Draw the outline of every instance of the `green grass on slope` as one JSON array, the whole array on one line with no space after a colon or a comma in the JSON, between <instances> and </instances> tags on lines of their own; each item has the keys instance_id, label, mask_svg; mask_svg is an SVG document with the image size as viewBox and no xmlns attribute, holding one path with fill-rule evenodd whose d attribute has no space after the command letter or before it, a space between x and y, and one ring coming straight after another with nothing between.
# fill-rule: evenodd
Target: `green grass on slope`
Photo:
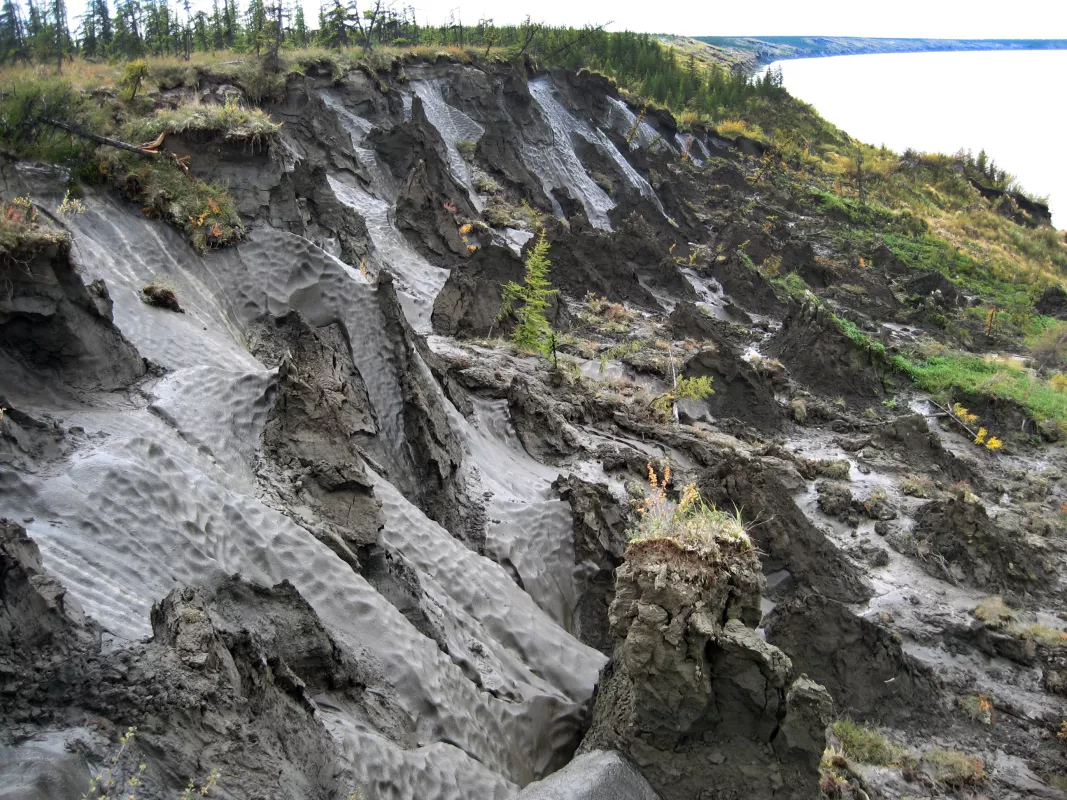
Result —
<instances>
[{"instance_id":1,"label":"green grass on slope","mask_svg":"<svg viewBox=\"0 0 1067 800\"><path fill-rule=\"evenodd\" d=\"M1043 379L1012 363L959 352L913 361L898 355L893 362L912 378L918 387L934 394L946 394L958 390L1014 401L1038 420L1053 420L1067 425L1067 393L1059 391Z\"/></svg>"}]
</instances>

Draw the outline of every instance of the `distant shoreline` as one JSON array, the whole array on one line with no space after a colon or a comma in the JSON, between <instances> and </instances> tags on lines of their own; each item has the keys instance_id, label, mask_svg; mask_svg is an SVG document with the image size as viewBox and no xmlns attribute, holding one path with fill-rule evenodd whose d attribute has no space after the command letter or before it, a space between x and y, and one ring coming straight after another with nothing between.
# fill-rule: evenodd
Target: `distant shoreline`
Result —
<instances>
[{"instance_id":1,"label":"distant shoreline","mask_svg":"<svg viewBox=\"0 0 1067 800\"><path fill-rule=\"evenodd\" d=\"M827 37L814 36L792 37L729 37L700 36L691 38L715 48L736 53L736 59L731 59L736 67L753 70L777 61L845 55L939 52L1067 50L1067 39L962 39ZM667 40L676 37L660 37Z\"/></svg>"}]
</instances>

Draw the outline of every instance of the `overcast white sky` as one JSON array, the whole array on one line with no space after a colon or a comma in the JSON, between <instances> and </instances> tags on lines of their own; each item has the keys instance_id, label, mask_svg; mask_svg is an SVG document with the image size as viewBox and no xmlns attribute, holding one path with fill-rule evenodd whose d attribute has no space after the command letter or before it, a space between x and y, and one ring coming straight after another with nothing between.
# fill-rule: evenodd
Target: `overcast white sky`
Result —
<instances>
[{"instance_id":1,"label":"overcast white sky","mask_svg":"<svg viewBox=\"0 0 1067 800\"><path fill-rule=\"evenodd\" d=\"M611 30L630 30L689 35L815 35L883 37L994 38L1067 38L1067 0L896 0L886 3L863 0L759 0L755 2L706 2L687 0L659 4L632 0L463 0L408 0L417 10L419 20L439 23L454 9L461 12L464 22L476 22L479 17L490 17L499 22L519 22L528 14L541 21L579 26L614 21Z\"/></svg>"}]
</instances>

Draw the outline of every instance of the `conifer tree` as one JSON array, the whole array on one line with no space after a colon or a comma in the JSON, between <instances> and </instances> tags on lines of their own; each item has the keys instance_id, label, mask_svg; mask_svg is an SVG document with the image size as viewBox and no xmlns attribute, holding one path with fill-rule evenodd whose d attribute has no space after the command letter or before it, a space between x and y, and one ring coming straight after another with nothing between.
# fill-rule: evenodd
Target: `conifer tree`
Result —
<instances>
[{"instance_id":1,"label":"conifer tree","mask_svg":"<svg viewBox=\"0 0 1067 800\"><path fill-rule=\"evenodd\" d=\"M17 0L3 0L3 4L0 8L0 64L21 59L25 64L28 60L25 23Z\"/></svg>"},{"instance_id":2,"label":"conifer tree","mask_svg":"<svg viewBox=\"0 0 1067 800\"><path fill-rule=\"evenodd\" d=\"M552 298L558 291L552 287L550 279L551 262L548 257L550 246L543 229L526 258L524 280L522 284L510 282L504 286L503 299L500 314L500 319L514 313L519 322L511 336L512 340L519 348L548 355L551 349L553 340L551 327L545 314Z\"/></svg>"},{"instance_id":3,"label":"conifer tree","mask_svg":"<svg viewBox=\"0 0 1067 800\"><path fill-rule=\"evenodd\" d=\"M295 9L293 26L290 36L290 42L293 47L298 48L305 48L309 43L309 32L305 20L304 12L302 4L298 2Z\"/></svg>"},{"instance_id":4,"label":"conifer tree","mask_svg":"<svg viewBox=\"0 0 1067 800\"><path fill-rule=\"evenodd\" d=\"M58 72L62 72L62 62L67 50L70 37L68 26L66 7L64 0L50 0L50 9L52 20L52 39Z\"/></svg>"}]
</instances>

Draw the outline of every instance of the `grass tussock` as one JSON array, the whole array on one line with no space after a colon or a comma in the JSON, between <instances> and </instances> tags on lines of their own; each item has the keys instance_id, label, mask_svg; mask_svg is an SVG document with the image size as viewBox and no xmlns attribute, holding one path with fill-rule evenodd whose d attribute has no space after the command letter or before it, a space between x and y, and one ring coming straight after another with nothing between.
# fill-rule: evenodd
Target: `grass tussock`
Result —
<instances>
[{"instance_id":1,"label":"grass tussock","mask_svg":"<svg viewBox=\"0 0 1067 800\"><path fill-rule=\"evenodd\" d=\"M960 696L957 701L958 705L965 715L975 722L984 725L992 725L994 704L992 698L984 694Z\"/></svg>"},{"instance_id":2,"label":"grass tussock","mask_svg":"<svg viewBox=\"0 0 1067 800\"><path fill-rule=\"evenodd\" d=\"M891 764L898 760L904 752L881 734L874 730L865 727L849 719L841 719L833 724L832 729L834 734L840 742L844 755L856 762L883 766Z\"/></svg>"},{"instance_id":3,"label":"grass tussock","mask_svg":"<svg viewBox=\"0 0 1067 800\"><path fill-rule=\"evenodd\" d=\"M266 144L274 140L281 128L280 124L274 122L266 112L259 108L248 107L232 101L222 105L193 102L176 107L160 109L139 123L136 138L148 141L154 139L161 133L172 134L199 133L216 135L228 141L248 142L258 145Z\"/></svg>"},{"instance_id":4,"label":"grass tussock","mask_svg":"<svg viewBox=\"0 0 1067 800\"><path fill-rule=\"evenodd\" d=\"M176 292L168 286L161 284L154 283L144 286L141 290L141 294L142 300L147 304L159 308L179 313L185 313L179 303Z\"/></svg>"},{"instance_id":5,"label":"grass tussock","mask_svg":"<svg viewBox=\"0 0 1067 800\"><path fill-rule=\"evenodd\" d=\"M985 781L986 775L983 760L959 751L935 748L924 753L922 761L932 769L934 780L938 783L956 790L967 789L981 784Z\"/></svg>"},{"instance_id":6,"label":"grass tussock","mask_svg":"<svg viewBox=\"0 0 1067 800\"><path fill-rule=\"evenodd\" d=\"M1000 596L992 596L982 600L973 612L974 616L992 629L1001 630L1010 635L1020 639L1026 639L1050 648L1058 648L1067 647L1067 632L1036 622L1025 622L1020 620L1021 612L1008 606Z\"/></svg>"},{"instance_id":7,"label":"grass tussock","mask_svg":"<svg viewBox=\"0 0 1067 800\"><path fill-rule=\"evenodd\" d=\"M925 476L918 476L907 474L901 484L901 491L904 495L924 499L929 499L935 496L937 491L934 481L930 478Z\"/></svg>"},{"instance_id":8,"label":"grass tussock","mask_svg":"<svg viewBox=\"0 0 1067 800\"><path fill-rule=\"evenodd\" d=\"M669 466L660 479L653 466L648 464L649 485L637 510L640 520L630 537L631 543L670 541L682 549L694 552L710 561L719 561L727 554L752 551L753 546L745 530L739 513L729 514L705 503L694 484L686 485L678 502L668 497L667 488L671 478Z\"/></svg>"},{"instance_id":9,"label":"grass tussock","mask_svg":"<svg viewBox=\"0 0 1067 800\"><path fill-rule=\"evenodd\" d=\"M0 207L0 265L6 261L16 261L29 256L42 248L54 245L65 245L69 240L69 236L63 231L41 225L36 208L28 198L18 197Z\"/></svg>"}]
</instances>

